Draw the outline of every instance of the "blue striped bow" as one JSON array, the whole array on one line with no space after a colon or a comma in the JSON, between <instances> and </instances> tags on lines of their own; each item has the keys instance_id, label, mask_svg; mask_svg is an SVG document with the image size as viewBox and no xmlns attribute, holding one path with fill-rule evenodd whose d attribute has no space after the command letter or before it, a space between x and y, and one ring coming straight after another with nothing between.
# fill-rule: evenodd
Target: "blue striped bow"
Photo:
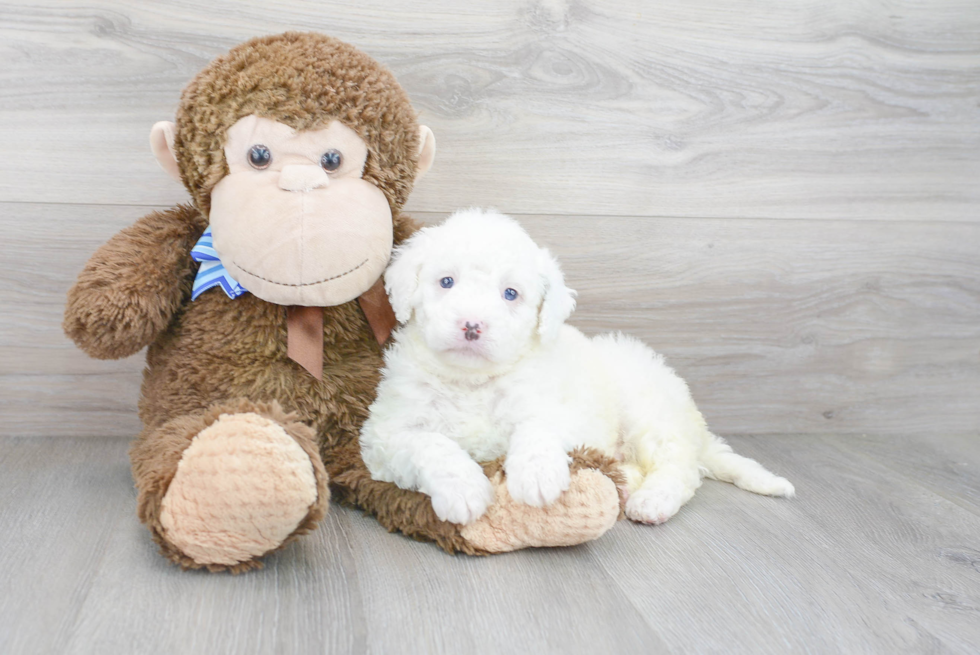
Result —
<instances>
[{"instance_id":1,"label":"blue striped bow","mask_svg":"<svg viewBox=\"0 0 980 655\"><path fill-rule=\"evenodd\" d=\"M197 299L203 292L213 287L220 285L229 298L234 299L248 292L245 288L228 274L213 247L211 229L209 225L190 253L193 260L201 264L193 284L192 301Z\"/></svg>"}]
</instances>

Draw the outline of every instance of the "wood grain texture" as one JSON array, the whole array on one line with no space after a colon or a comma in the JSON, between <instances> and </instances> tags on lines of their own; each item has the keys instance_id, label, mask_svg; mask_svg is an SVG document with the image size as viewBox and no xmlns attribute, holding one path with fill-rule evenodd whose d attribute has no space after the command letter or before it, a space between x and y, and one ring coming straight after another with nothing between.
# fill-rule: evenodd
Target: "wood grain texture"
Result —
<instances>
[{"instance_id":1,"label":"wood grain texture","mask_svg":"<svg viewBox=\"0 0 980 655\"><path fill-rule=\"evenodd\" d=\"M148 153L147 134L153 122L171 117L181 89L206 62L247 37L289 29L321 30L349 41L391 66L440 142L435 169L412 197L411 209L446 212L467 205L494 205L508 212L589 215L978 221L980 161L980 6L972 0L879 3L844 0L646 3L632 0L507 0L485 4L435 0L422 6L389 2L251 1L126 3L103 0L54 0L45 3L17 2L0 5L0 201L169 204L184 197L182 190L165 178Z\"/></svg>"},{"instance_id":2,"label":"wood grain texture","mask_svg":"<svg viewBox=\"0 0 980 655\"><path fill-rule=\"evenodd\" d=\"M597 560L645 616L656 616L664 638L684 652L917 652L971 652L979 642L980 574L976 567L980 517L915 484L915 479L884 463L892 458L863 450L864 439L809 436L801 439L733 440L736 451L758 459L795 483L799 498L788 503L733 492L723 485L706 483L688 507L658 533L658 552L646 547L642 526L628 525L596 543ZM668 596L635 572L650 571L656 580L679 579L687 582ZM929 448L920 438L892 438L893 450ZM933 441L934 452L941 452L944 439Z\"/></svg>"},{"instance_id":3,"label":"wood grain texture","mask_svg":"<svg viewBox=\"0 0 980 655\"><path fill-rule=\"evenodd\" d=\"M980 441L976 434L953 434L931 439L905 440L899 445L891 442L889 438L878 435L868 435L853 443L840 441L840 450L854 452L869 456L877 462L910 479L914 483L973 513L980 515ZM980 558L980 543L976 552Z\"/></svg>"},{"instance_id":4,"label":"wood grain texture","mask_svg":"<svg viewBox=\"0 0 980 655\"><path fill-rule=\"evenodd\" d=\"M107 554L108 544L135 519L135 500L126 453L126 441L117 439L66 440L48 439L4 439L0 441L0 623L0 652L14 654L60 652L64 647Z\"/></svg>"},{"instance_id":5,"label":"wood grain texture","mask_svg":"<svg viewBox=\"0 0 980 655\"><path fill-rule=\"evenodd\" d=\"M266 569L239 576L180 571L159 557L145 529L137 523L123 439L0 439L0 652L129 653L596 653L705 652L754 653L874 652L973 653L980 638L980 551L980 513L947 499L966 496L979 504L980 471L974 447L959 475L919 484L918 473L907 471L903 453L916 452L922 469L943 469L948 449L956 450L969 441L894 436L885 452L874 439L808 436L800 438L733 438L735 450L758 459L797 484L798 499L767 499L710 480L675 518L660 528L621 522L599 541L568 549L531 550L485 558L446 555L434 547L391 534L360 512L333 506L321 528L268 560Z\"/></svg>"},{"instance_id":6,"label":"wood grain texture","mask_svg":"<svg viewBox=\"0 0 980 655\"><path fill-rule=\"evenodd\" d=\"M588 333L617 330L635 334L659 350L688 382L711 427L720 434L851 433L886 434L979 432L980 417L980 225L958 223L688 219L648 219L624 217L525 216L520 218L537 241L550 247L563 264L569 285L579 290L579 307L571 321ZM10 226L0 250L0 358L0 435L134 435L138 430L135 409L143 355L118 362L90 361L63 336L60 325L65 293L89 254L110 236L147 210L139 207L7 203L0 207ZM441 220L442 214L416 214L429 222Z\"/></svg>"}]
</instances>

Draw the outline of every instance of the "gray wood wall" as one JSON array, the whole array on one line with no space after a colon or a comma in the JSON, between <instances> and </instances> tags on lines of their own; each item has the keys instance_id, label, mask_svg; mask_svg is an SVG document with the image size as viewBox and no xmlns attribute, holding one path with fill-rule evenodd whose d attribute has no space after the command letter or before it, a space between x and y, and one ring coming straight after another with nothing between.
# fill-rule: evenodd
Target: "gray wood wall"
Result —
<instances>
[{"instance_id":1,"label":"gray wood wall","mask_svg":"<svg viewBox=\"0 0 980 655\"><path fill-rule=\"evenodd\" d=\"M0 435L133 435L141 356L115 362L90 361L60 334L64 293L89 255L104 240L148 210L186 200L186 192L166 177L150 156L146 137L153 121L171 118L182 86L212 58L250 36L292 29L319 30L352 42L392 68L437 136L437 163L410 200L409 210L432 221L461 206L490 205L517 216L562 258L570 283L581 292L575 323L589 332L618 328L639 335L664 354L689 382L710 424L721 434L876 433L980 433L980 4L974 0L894 1L814 0L596 1L370 1L128 2L51 0L0 4Z\"/></svg>"}]
</instances>

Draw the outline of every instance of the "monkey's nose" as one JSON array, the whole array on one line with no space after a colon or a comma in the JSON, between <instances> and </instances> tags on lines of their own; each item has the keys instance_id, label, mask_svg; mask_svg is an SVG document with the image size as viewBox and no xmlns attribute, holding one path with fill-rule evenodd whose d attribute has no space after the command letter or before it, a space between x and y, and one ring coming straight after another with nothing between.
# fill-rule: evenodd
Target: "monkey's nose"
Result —
<instances>
[{"instance_id":1,"label":"monkey's nose","mask_svg":"<svg viewBox=\"0 0 980 655\"><path fill-rule=\"evenodd\" d=\"M326 186L329 181L328 175L320 166L312 165L287 165L282 168L279 179L279 187L285 191L306 192Z\"/></svg>"}]
</instances>

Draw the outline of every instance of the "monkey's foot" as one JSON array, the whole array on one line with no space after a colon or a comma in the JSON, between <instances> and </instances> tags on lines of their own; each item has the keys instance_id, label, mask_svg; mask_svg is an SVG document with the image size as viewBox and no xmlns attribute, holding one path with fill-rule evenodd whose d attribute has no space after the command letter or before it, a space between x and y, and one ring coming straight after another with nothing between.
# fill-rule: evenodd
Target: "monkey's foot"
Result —
<instances>
[{"instance_id":1,"label":"monkey's foot","mask_svg":"<svg viewBox=\"0 0 980 655\"><path fill-rule=\"evenodd\" d=\"M474 547L490 553L501 553L528 547L546 547L575 545L596 539L606 533L621 516L620 494L617 487L618 473L610 462L594 462L597 468L589 468L590 462L584 460L580 453L573 453L572 475L569 488L553 504L539 508L520 503L512 499L507 490L506 479L502 470L488 471L495 493L495 502L479 520L460 529L461 536Z\"/></svg>"},{"instance_id":2,"label":"monkey's foot","mask_svg":"<svg viewBox=\"0 0 980 655\"><path fill-rule=\"evenodd\" d=\"M134 473L141 491L140 511L166 556L187 568L231 569L236 572L259 566L257 559L312 529L325 510L329 496L325 471L313 444L312 430L282 412L278 405L264 406L242 401L236 406L213 407L202 415L173 420L152 433L133 449Z\"/></svg>"}]
</instances>

